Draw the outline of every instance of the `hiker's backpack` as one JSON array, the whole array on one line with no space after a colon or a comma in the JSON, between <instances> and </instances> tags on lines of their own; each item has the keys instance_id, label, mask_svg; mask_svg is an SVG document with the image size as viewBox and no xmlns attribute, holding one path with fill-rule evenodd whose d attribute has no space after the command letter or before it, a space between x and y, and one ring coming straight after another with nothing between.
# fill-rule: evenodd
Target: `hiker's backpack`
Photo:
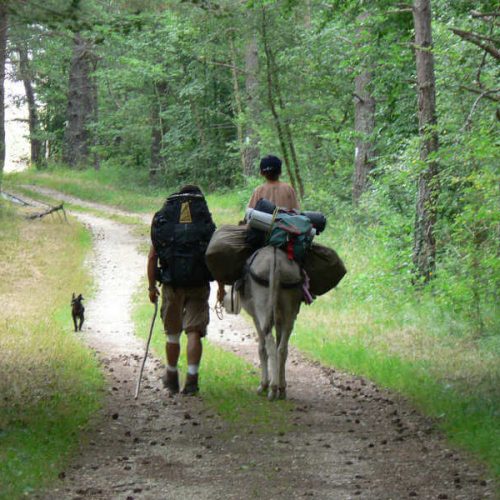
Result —
<instances>
[{"instance_id":1,"label":"hiker's backpack","mask_svg":"<svg viewBox=\"0 0 500 500\"><path fill-rule=\"evenodd\" d=\"M154 215L151 227L151 240L160 261L161 273L159 280L163 283L176 287L187 287L202 286L212 279L209 271L205 263L205 253L215 227L204 196L200 193L176 193L167 198L161 210Z\"/></svg>"},{"instance_id":2,"label":"hiker's backpack","mask_svg":"<svg viewBox=\"0 0 500 500\"><path fill-rule=\"evenodd\" d=\"M309 218L303 215L281 212L276 215L267 243L268 244L285 250L290 260L292 259L301 264L303 262L306 252L310 248L313 239L312 230L312 224Z\"/></svg>"}]
</instances>

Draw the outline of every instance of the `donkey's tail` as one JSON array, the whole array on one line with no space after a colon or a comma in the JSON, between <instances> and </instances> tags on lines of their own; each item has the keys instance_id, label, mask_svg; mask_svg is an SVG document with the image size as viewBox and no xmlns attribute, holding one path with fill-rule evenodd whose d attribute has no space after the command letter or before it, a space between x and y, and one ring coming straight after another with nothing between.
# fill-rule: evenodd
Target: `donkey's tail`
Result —
<instances>
[{"instance_id":1,"label":"donkey's tail","mask_svg":"<svg viewBox=\"0 0 500 500\"><path fill-rule=\"evenodd\" d=\"M273 247L273 257L270 264L269 275L269 291L267 312L268 312L265 324L264 332L267 336L271 331L274 324L275 325L278 320L278 306L277 308L280 284L279 279L279 260L277 257L277 249Z\"/></svg>"}]
</instances>

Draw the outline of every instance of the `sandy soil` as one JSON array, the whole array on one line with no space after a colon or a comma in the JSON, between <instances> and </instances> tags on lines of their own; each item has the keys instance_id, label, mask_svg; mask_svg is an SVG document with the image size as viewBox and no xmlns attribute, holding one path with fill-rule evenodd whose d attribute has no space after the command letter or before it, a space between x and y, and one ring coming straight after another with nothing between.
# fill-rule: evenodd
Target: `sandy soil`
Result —
<instances>
[{"instance_id":1,"label":"sandy soil","mask_svg":"<svg viewBox=\"0 0 500 500\"><path fill-rule=\"evenodd\" d=\"M145 270L146 258L137 251L139 243L124 225L86 214L74 214L92 230L95 251L89 260L99 289L87 306L83 337L99 358L107 381L105 405L84 437L79 452L50 490L37 494L35 498L100 499L243 499L258 498L265 499L311 497L326 499L401 499L405 498L466 499L494 498L494 484L485 478L485 471L468 457L448 446L430 421L420 415L401 399L376 387L368 381L319 366L306 360L293 349L288 362L288 396L294 404L289 416L291 431L284 434L263 434L244 427L236 433L203 404L203 374L200 397L168 397L160 382L163 361L150 357L147 362L140 398L135 402L133 394L144 345L135 337L130 315L132 296ZM208 338L257 365L257 350L251 327L240 317L226 315L222 322L213 314Z\"/></svg>"}]
</instances>

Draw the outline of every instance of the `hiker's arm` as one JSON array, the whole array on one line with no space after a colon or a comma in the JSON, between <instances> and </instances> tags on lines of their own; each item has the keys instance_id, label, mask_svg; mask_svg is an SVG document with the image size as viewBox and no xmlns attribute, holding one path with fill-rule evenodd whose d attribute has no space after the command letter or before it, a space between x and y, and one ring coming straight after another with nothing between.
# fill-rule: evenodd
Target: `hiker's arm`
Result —
<instances>
[{"instance_id":1,"label":"hiker's arm","mask_svg":"<svg viewBox=\"0 0 500 500\"><path fill-rule=\"evenodd\" d=\"M151 246L148 256L147 269L148 282L149 284L148 288L150 301L154 304L157 300L159 295L158 289L156 287L156 273L158 258L157 254L153 246Z\"/></svg>"}]
</instances>

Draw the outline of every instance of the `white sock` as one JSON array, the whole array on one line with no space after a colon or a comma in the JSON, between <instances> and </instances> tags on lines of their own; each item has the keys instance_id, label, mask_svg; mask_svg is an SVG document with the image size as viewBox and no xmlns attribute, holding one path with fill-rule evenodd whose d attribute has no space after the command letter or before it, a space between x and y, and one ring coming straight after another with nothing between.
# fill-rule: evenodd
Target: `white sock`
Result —
<instances>
[{"instance_id":1,"label":"white sock","mask_svg":"<svg viewBox=\"0 0 500 500\"><path fill-rule=\"evenodd\" d=\"M199 365L197 364L189 364L187 370L188 374L192 375L196 375L198 373Z\"/></svg>"},{"instance_id":2,"label":"white sock","mask_svg":"<svg viewBox=\"0 0 500 500\"><path fill-rule=\"evenodd\" d=\"M167 364L167 371L173 372L177 372L177 367L175 366L171 366Z\"/></svg>"}]
</instances>

